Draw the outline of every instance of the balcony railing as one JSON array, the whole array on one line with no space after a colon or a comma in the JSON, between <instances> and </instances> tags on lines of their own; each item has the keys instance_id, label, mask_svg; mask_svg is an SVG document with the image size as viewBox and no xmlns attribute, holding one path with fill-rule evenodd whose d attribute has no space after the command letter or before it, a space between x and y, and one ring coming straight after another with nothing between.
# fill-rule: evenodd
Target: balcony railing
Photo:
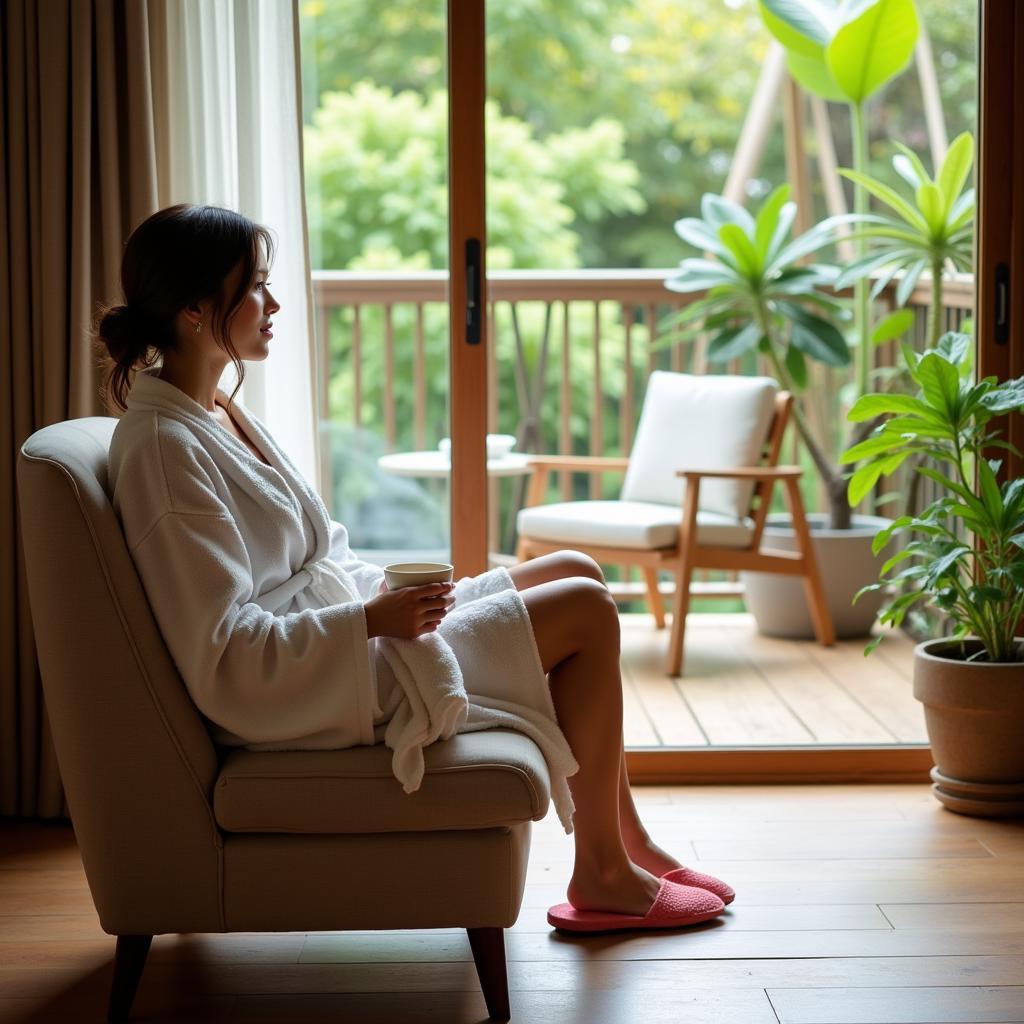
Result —
<instances>
[{"instance_id":1,"label":"balcony railing","mask_svg":"<svg viewBox=\"0 0 1024 1024\"><path fill-rule=\"evenodd\" d=\"M675 343L655 351L671 313L697 298L667 291L664 282L673 270L494 271L488 275L489 373L488 431L516 434L518 450L599 455L626 454L630 450L649 373L656 368L687 372L742 372L740 362L708 367L706 345ZM447 271L380 273L318 271L313 274L320 352L321 409L324 420L379 432L386 450L434 448L447 432L447 376ZM822 436L839 428L834 414L842 387L854 376L813 365L807 414ZM974 307L973 277L962 275L943 283L944 329L958 329ZM511 545L515 511L521 504L525 481L493 481L490 506L492 537L497 535L501 483L513 486L503 544ZM932 284L922 277L909 302L918 314L910 342L923 348ZM587 483L590 498L613 497L621 481L592 476ZM899 348L895 340L874 348L875 367L892 366ZM571 474L563 471L555 481L561 501L574 497ZM325 491L330 492L331 465L328 451L323 466ZM747 362L746 371L770 373L761 356L754 368ZM824 505L809 483L810 504ZM891 292L879 298L882 307L892 304ZM340 373L346 387L331 387ZM796 448L787 458L799 459Z\"/></svg>"}]
</instances>

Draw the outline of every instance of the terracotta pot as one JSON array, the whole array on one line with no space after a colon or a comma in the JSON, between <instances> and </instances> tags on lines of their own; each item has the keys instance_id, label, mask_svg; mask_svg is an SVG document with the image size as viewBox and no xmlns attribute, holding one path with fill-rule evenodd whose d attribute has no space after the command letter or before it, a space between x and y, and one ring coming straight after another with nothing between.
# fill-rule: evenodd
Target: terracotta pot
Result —
<instances>
[{"instance_id":1,"label":"terracotta pot","mask_svg":"<svg viewBox=\"0 0 1024 1024\"><path fill-rule=\"evenodd\" d=\"M931 773L934 795L950 810L975 816L1001 817L1024 816L1024 661L996 663L963 661L960 652L965 648L968 655L980 649L980 641L968 640L963 643L940 638L919 644L914 651L914 696L922 702L935 765ZM1019 647L1024 649L1024 640L1018 640Z\"/></svg>"},{"instance_id":2,"label":"terracotta pot","mask_svg":"<svg viewBox=\"0 0 1024 1024\"><path fill-rule=\"evenodd\" d=\"M883 591L867 593L854 605L851 599L861 588L877 581L879 572L890 552L887 548L876 556L872 554L872 544L877 533L890 524L891 520L877 516L855 515L849 530L827 529L827 514L813 513L808 515L811 537L834 629L838 640L867 636L886 597ZM814 632L802 581L796 577L779 574L742 571L739 576L744 586L746 607L754 617L760 634L791 639L813 639ZM796 550L796 539L788 514L775 514L767 517L763 542L766 547L791 551Z\"/></svg>"}]
</instances>

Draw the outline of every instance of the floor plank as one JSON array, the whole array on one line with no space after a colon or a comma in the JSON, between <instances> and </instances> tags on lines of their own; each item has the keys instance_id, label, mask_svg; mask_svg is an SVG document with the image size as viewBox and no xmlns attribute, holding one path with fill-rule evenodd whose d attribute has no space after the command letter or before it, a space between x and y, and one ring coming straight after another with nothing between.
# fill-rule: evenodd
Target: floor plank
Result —
<instances>
[{"instance_id":1,"label":"floor plank","mask_svg":"<svg viewBox=\"0 0 1024 1024\"><path fill-rule=\"evenodd\" d=\"M653 836L678 856L731 881L739 895L725 915L705 925L673 932L567 938L547 927L546 908L563 899L574 847L551 814L536 825L523 910L505 940L515 1022L620 1024L634 1020L718 1024L1007 1024L1024 1021L1024 823L968 818L943 810L925 785L855 785L661 786L637 789L637 802ZM334 1021L476 1024L486 1016L464 930L156 936L133 1015L138 1021ZM101 1019L109 985L114 939L99 928L70 828L2 822L0 840L0 1024L56 1024Z\"/></svg>"},{"instance_id":2,"label":"floor plank","mask_svg":"<svg viewBox=\"0 0 1024 1024\"><path fill-rule=\"evenodd\" d=\"M780 1024L937 1024L941 1022L1007 1022L1024 1021L1024 986L970 987L939 986L930 988L830 989L769 990L768 994Z\"/></svg>"}]
</instances>

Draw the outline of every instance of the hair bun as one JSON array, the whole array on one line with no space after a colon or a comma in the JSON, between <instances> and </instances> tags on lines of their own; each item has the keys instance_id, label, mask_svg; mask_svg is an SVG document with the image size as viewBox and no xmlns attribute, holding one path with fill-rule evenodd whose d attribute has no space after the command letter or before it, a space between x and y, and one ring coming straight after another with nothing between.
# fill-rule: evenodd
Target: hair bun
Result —
<instances>
[{"instance_id":1,"label":"hair bun","mask_svg":"<svg viewBox=\"0 0 1024 1024\"><path fill-rule=\"evenodd\" d=\"M136 308L126 305L118 305L110 308L103 317L100 324L99 333L105 343L112 358L119 362L128 357L140 354L147 347L147 336L152 327L148 317Z\"/></svg>"}]
</instances>

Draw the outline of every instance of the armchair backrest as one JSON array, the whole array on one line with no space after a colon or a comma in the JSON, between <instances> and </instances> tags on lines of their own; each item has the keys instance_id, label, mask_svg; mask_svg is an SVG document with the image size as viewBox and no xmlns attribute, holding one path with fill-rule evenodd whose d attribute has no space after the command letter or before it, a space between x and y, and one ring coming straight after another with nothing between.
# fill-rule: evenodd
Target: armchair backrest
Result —
<instances>
[{"instance_id":1,"label":"armchair backrest","mask_svg":"<svg viewBox=\"0 0 1024 1024\"><path fill-rule=\"evenodd\" d=\"M107 454L116 419L95 416L58 423L36 432L23 445L17 465L20 517L31 610L47 710L63 784L92 895L105 930L114 934L133 929L143 907L165 926L160 930L222 930L219 884L221 838L210 806L219 764L215 748L163 642L107 494Z\"/></svg>"},{"instance_id":2,"label":"armchair backrest","mask_svg":"<svg viewBox=\"0 0 1024 1024\"><path fill-rule=\"evenodd\" d=\"M774 415L778 383L771 378L722 375L693 375L654 370L650 377L620 497L624 500L681 505L686 482L674 474L678 469L708 469L759 465ZM742 519L749 512L754 484L749 482L709 479L700 484L700 509Z\"/></svg>"}]
</instances>

